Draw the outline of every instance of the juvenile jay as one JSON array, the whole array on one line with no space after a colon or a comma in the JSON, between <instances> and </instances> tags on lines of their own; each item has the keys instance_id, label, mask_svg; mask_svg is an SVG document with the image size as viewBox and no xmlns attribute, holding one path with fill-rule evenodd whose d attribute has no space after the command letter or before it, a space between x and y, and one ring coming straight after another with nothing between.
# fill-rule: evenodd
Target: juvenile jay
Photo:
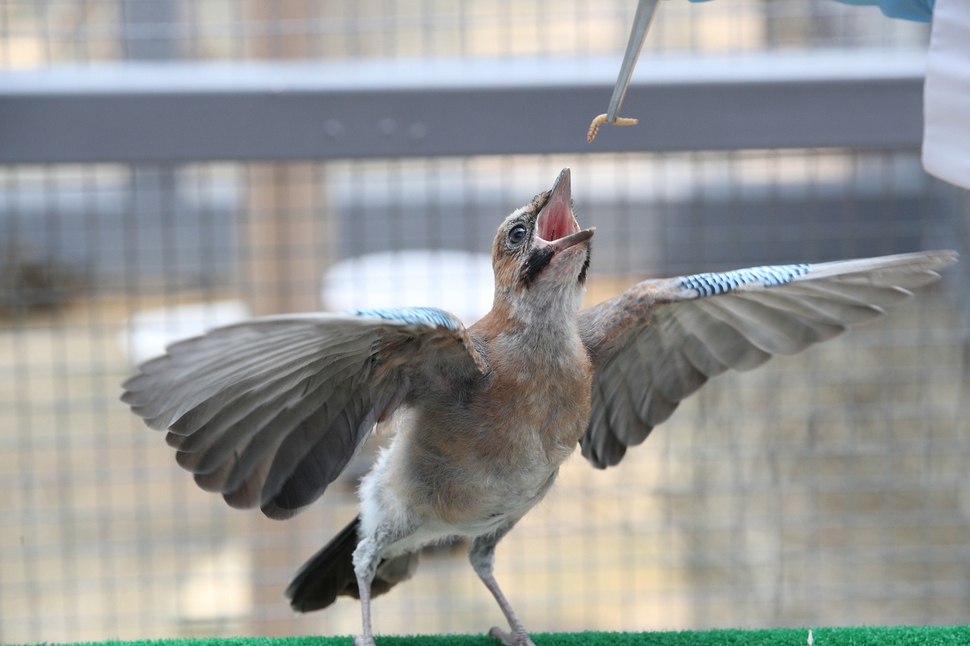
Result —
<instances>
[{"instance_id":1,"label":"juvenile jay","mask_svg":"<svg viewBox=\"0 0 970 646\"><path fill-rule=\"evenodd\" d=\"M750 370L777 354L792 354L884 313L883 308L911 296L908 290L938 280L937 270L956 261L954 251L927 252L839 262L762 267L641 282L615 298L581 312L594 229L581 230L572 213L569 169L564 169L552 187L503 220L492 245L495 291L493 309L469 329L445 310L426 308L271 316L222 328L173 345L124 383L123 400L154 429L165 430L179 462L204 490L219 492L233 508L259 507L269 518L287 519L317 499L343 470L377 423L394 424L394 437L360 485L360 515L303 566L285 593L300 613L326 607L342 594L360 598L363 629L356 646L373 646L370 600L413 574L421 547L455 534L472 538L468 559L499 605L511 629L493 628L489 634L510 646L531 646L531 640L493 576L495 546L551 488L560 466L579 445L584 457L597 469L615 465L707 380L730 369Z\"/></svg>"}]
</instances>

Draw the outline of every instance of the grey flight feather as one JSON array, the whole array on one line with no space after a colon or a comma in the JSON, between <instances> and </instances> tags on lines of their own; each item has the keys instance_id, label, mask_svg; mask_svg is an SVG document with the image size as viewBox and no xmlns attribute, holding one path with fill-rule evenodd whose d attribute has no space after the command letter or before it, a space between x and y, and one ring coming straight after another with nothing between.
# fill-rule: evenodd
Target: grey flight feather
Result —
<instances>
[{"instance_id":1,"label":"grey flight feather","mask_svg":"<svg viewBox=\"0 0 970 646\"><path fill-rule=\"evenodd\" d=\"M618 464L628 448L642 442L652 428L666 420L683 400L712 378L730 369L745 371L761 365L775 354L794 354L814 344L834 337L851 325L879 317L887 307L912 296L908 290L939 280L936 271L956 262L956 252L940 251L836 262L753 268L721 273L708 273L639 283L619 296L580 313L580 330L594 366L590 423L580 443L583 455L598 469Z\"/></svg>"},{"instance_id":2,"label":"grey flight feather","mask_svg":"<svg viewBox=\"0 0 970 646\"><path fill-rule=\"evenodd\" d=\"M271 518L287 518L315 500L349 463L377 421L388 418L406 398L410 384L433 390L475 378L488 368L473 346L461 322L447 312L429 307L399 310L373 310L342 314L313 314L266 317L218 329L207 334L170 345L165 355L140 365L137 374L124 383L123 400L154 429L168 430L166 441L177 450L177 462L192 473L202 489L219 492L234 507L258 507Z\"/></svg>"}]
</instances>

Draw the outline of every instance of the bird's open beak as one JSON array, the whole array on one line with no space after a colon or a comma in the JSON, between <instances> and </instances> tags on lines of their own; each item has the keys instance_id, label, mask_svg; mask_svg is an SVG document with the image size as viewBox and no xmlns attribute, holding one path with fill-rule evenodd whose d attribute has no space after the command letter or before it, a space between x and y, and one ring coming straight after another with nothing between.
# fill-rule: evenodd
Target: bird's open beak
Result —
<instances>
[{"instance_id":1,"label":"bird's open beak","mask_svg":"<svg viewBox=\"0 0 970 646\"><path fill-rule=\"evenodd\" d=\"M560 174L552 189L550 197L539 213L536 229L537 241L540 246L551 247L556 254L575 245L588 241L593 235L595 228L581 230L572 212L571 185L570 168L565 168Z\"/></svg>"}]
</instances>

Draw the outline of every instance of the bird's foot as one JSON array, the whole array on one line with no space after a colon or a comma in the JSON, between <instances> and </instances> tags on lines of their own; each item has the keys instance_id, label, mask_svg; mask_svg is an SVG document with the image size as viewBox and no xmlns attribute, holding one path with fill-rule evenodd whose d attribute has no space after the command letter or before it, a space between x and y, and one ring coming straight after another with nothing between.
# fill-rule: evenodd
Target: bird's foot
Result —
<instances>
[{"instance_id":1,"label":"bird's foot","mask_svg":"<svg viewBox=\"0 0 970 646\"><path fill-rule=\"evenodd\" d=\"M375 643L373 637L366 637L359 635L354 637L354 646L375 646Z\"/></svg>"},{"instance_id":2,"label":"bird's foot","mask_svg":"<svg viewBox=\"0 0 970 646\"><path fill-rule=\"evenodd\" d=\"M535 646L534 644L524 629L513 630L511 634L501 628L496 626L491 628L489 632L489 636L500 641L506 646Z\"/></svg>"}]
</instances>

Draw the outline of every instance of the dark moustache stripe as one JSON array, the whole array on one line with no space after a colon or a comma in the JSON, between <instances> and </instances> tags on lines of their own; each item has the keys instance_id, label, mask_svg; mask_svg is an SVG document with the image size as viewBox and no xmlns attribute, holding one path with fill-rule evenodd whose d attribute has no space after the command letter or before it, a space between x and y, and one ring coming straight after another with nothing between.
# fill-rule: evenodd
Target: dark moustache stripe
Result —
<instances>
[{"instance_id":1,"label":"dark moustache stripe","mask_svg":"<svg viewBox=\"0 0 970 646\"><path fill-rule=\"evenodd\" d=\"M520 279L526 286L530 286L535 280L545 267L549 265L555 253L553 249L547 248L533 250L530 254L521 272Z\"/></svg>"},{"instance_id":2,"label":"dark moustache stripe","mask_svg":"<svg viewBox=\"0 0 970 646\"><path fill-rule=\"evenodd\" d=\"M586 257L578 279L579 283L585 283L586 280L591 258L591 242L587 242Z\"/></svg>"}]
</instances>

